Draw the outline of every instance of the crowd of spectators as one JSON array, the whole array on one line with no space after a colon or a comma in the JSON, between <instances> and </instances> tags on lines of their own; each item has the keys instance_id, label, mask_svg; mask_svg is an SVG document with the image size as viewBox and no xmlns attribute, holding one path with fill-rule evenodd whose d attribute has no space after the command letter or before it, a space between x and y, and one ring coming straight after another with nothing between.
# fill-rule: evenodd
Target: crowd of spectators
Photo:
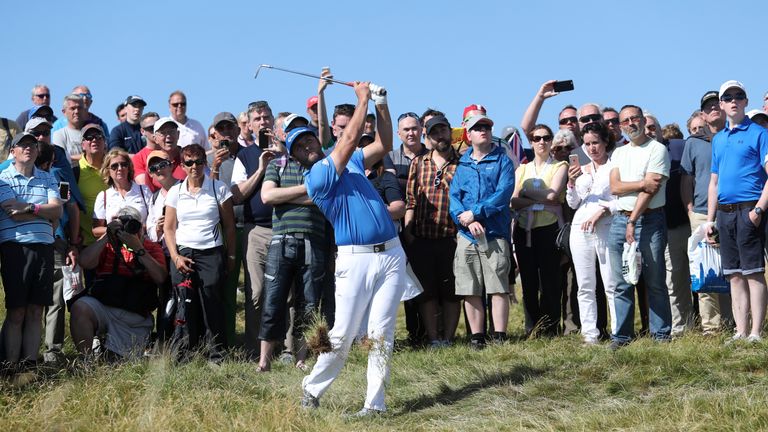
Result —
<instances>
[{"instance_id":1,"label":"crowd of spectators","mask_svg":"<svg viewBox=\"0 0 768 432\"><path fill-rule=\"evenodd\" d=\"M435 350L454 344L463 309L468 343L474 349L506 341L510 303L517 302L514 283L520 275L525 337L550 337L579 332L586 347L607 343L615 351L644 334L661 343L697 329L706 334L728 333L729 341L760 341L768 296L765 279L765 211L768 207L768 106L747 112L747 91L739 81L727 81L691 104L686 137L677 124L662 124L652 112L628 102L618 110L593 103L561 108L554 129L538 119L543 104L558 94L553 80L538 88L518 127L498 127L483 105L468 104L455 128L438 109L403 113L393 125L401 143L378 161L365 161L365 173L387 209L388 221L370 220L366 224L394 223L408 259L409 282L419 287L421 294L404 302L409 344ZM40 83L31 90L32 105L13 120L0 117L0 263L6 310L0 343L4 374L35 367L38 361L60 362L66 333L64 314L70 313L69 335L84 359L138 357L177 343L201 347L211 363L219 363L238 342L235 332L235 302L240 273L244 272L245 328L241 349L266 373L275 358L305 370L309 356L303 333L317 313L334 328L335 280L343 277L333 229L304 185L309 165L316 162L312 147L317 140L326 156L332 151L355 113L356 105L341 104L328 111L324 94L330 82L320 79L316 94L306 99L306 113L276 112L267 101L252 102L240 112L216 114L207 128L187 115L187 96L177 89L168 96L167 116L145 111L148 101L131 94L115 109L116 118L104 119L91 112L94 95L82 84L63 95L60 116L55 116L50 89ZM695 229L704 229L710 242L720 244L723 272L731 284L731 293L691 293L686 241ZM640 282L631 285L624 279L622 258L625 244L636 244L642 257ZM368 112L358 147L364 148L377 140L382 124L376 112ZM185 302L196 310L180 311L181 290L195 294ZM641 329L634 329L636 307L640 312ZM361 337L377 329L360 328Z\"/></svg>"}]
</instances>

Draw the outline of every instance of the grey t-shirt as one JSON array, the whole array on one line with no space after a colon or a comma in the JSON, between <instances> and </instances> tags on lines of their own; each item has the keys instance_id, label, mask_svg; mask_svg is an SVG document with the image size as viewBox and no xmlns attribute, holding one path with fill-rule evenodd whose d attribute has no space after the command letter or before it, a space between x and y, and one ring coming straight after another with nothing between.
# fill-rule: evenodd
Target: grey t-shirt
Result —
<instances>
[{"instance_id":1,"label":"grey t-shirt","mask_svg":"<svg viewBox=\"0 0 768 432\"><path fill-rule=\"evenodd\" d=\"M82 155L82 135L79 129L74 129L67 126L53 132L51 142L55 145L64 148L70 158L74 156ZM72 167L78 166L78 162L70 160Z\"/></svg>"},{"instance_id":2,"label":"grey t-shirt","mask_svg":"<svg viewBox=\"0 0 768 432\"><path fill-rule=\"evenodd\" d=\"M694 190L693 205L695 213L703 214L707 214L708 190L710 180L711 170L712 147L711 142L705 140L697 137L689 137L686 141L683 152L681 162L681 167L683 174L694 176Z\"/></svg>"},{"instance_id":3,"label":"grey t-shirt","mask_svg":"<svg viewBox=\"0 0 768 432\"><path fill-rule=\"evenodd\" d=\"M228 185L230 185L235 159L235 157L231 157L223 162L219 167L219 175L218 179ZM234 205L234 214L236 223L239 227L244 223L243 208L243 204ZM212 152L207 155L209 168L212 165L215 153Z\"/></svg>"}]
</instances>

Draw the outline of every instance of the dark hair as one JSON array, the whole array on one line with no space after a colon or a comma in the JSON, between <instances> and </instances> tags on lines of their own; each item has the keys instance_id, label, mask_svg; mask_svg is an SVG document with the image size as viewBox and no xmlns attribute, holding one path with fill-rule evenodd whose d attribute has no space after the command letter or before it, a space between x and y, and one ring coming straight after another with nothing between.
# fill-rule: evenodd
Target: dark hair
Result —
<instances>
[{"instance_id":1,"label":"dark hair","mask_svg":"<svg viewBox=\"0 0 768 432\"><path fill-rule=\"evenodd\" d=\"M121 103L116 107L115 112L116 116L119 117L120 115L120 111L121 111L125 108L126 104L125 103Z\"/></svg>"},{"instance_id":2,"label":"dark hair","mask_svg":"<svg viewBox=\"0 0 768 432\"><path fill-rule=\"evenodd\" d=\"M617 110L615 108L611 107L604 107L602 111L603 114L607 112L613 112L617 114L617 115L619 114Z\"/></svg>"},{"instance_id":3,"label":"dark hair","mask_svg":"<svg viewBox=\"0 0 768 432\"><path fill-rule=\"evenodd\" d=\"M335 121L336 117L340 115L351 117L353 116L355 110L355 106L351 104L341 104L335 106L332 119Z\"/></svg>"},{"instance_id":4,"label":"dark hair","mask_svg":"<svg viewBox=\"0 0 768 432\"><path fill-rule=\"evenodd\" d=\"M141 116L139 121L142 122L146 119L151 117L160 118L159 114L156 112L149 112L145 113Z\"/></svg>"},{"instance_id":5,"label":"dark hair","mask_svg":"<svg viewBox=\"0 0 768 432\"><path fill-rule=\"evenodd\" d=\"M626 109L635 109L639 111L639 115L643 117L645 117L642 110L639 106L628 104L621 107L620 112L622 112Z\"/></svg>"},{"instance_id":6,"label":"dark hair","mask_svg":"<svg viewBox=\"0 0 768 432\"><path fill-rule=\"evenodd\" d=\"M190 157L196 159L206 159L206 154L204 148L197 143L193 143L183 147L181 153L182 159L185 157Z\"/></svg>"},{"instance_id":7,"label":"dark hair","mask_svg":"<svg viewBox=\"0 0 768 432\"><path fill-rule=\"evenodd\" d=\"M598 136L600 140L606 144L606 152L611 152L615 147L615 141L613 135L606 125L601 122L595 122L585 125L581 130L581 137L583 142L586 133L592 133Z\"/></svg>"},{"instance_id":8,"label":"dark hair","mask_svg":"<svg viewBox=\"0 0 768 432\"><path fill-rule=\"evenodd\" d=\"M39 168L44 165L48 163L52 163L54 159L54 150L52 145L44 142L38 142L38 155L35 161L35 166Z\"/></svg>"},{"instance_id":9,"label":"dark hair","mask_svg":"<svg viewBox=\"0 0 768 432\"><path fill-rule=\"evenodd\" d=\"M267 101L259 100L261 101L257 101L249 103L247 112L250 121L251 116L252 112L265 110L269 111L271 117L272 115L272 110Z\"/></svg>"},{"instance_id":10,"label":"dark hair","mask_svg":"<svg viewBox=\"0 0 768 432\"><path fill-rule=\"evenodd\" d=\"M431 108L427 108L421 116L420 119L421 124L425 124L425 118L429 116L441 116L445 117L444 113L438 110Z\"/></svg>"},{"instance_id":11,"label":"dark hair","mask_svg":"<svg viewBox=\"0 0 768 432\"><path fill-rule=\"evenodd\" d=\"M565 110L571 109L575 111L578 111L576 107L573 105L569 104L562 108L559 113L558 116L562 114ZM550 132L551 134L551 131Z\"/></svg>"},{"instance_id":12,"label":"dark hair","mask_svg":"<svg viewBox=\"0 0 768 432\"><path fill-rule=\"evenodd\" d=\"M528 135L529 142L530 140L531 142L533 135L533 134L536 130L543 129L544 129L552 136L554 135L552 129L548 126L545 124L535 124L531 129Z\"/></svg>"}]
</instances>

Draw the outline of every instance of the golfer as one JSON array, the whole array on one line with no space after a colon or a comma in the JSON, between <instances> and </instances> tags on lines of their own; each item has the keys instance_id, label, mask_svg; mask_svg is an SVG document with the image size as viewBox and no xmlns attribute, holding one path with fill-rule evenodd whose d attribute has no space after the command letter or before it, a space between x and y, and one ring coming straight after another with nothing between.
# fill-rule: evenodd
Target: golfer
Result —
<instances>
[{"instance_id":1,"label":"golfer","mask_svg":"<svg viewBox=\"0 0 768 432\"><path fill-rule=\"evenodd\" d=\"M319 141L310 129L302 127L290 132L287 139L292 155L307 169L305 183L309 196L333 225L338 251L336 263L335 323L329 334L333 351L320 355L310 375L304 378L302 406L313 409L319 406L319 399L328 389L343 367L351 345L368 310L367 335L372 344L369 356L367 376L367 391L364 407L356 416L369 416L385 411L384 390L389 373L388 361L392 353L397 310L405 287L406 259L393 223L381 198L365 175L365 169L371 167L392 149L392 127L386 97L378 94L379 87L365 82L355 82L354 88L358 99L354 113L339 141L329 156L324 158ZM369 97L375 102L377 119L376 140L361 150L356 148L363 131Z\"/></svg>"}]
</instances>

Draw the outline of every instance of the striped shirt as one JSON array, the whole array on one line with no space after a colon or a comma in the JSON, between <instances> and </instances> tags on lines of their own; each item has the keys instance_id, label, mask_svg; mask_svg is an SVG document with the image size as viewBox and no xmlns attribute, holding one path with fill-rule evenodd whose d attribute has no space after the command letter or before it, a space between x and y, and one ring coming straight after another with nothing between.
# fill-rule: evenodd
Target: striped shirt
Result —
<instances>
[{"instance_id":1,"label":"striped shirt","mask_svg":"<svg viewBox=\"0 0 768 432\"><path fill-rule=\"evenodd\" d=\"M48 204L52 199L59 200L58 185L54 176L45 171L34 168L33 175L29 178L18 172L13 164L0 173L0 203L12 199L21 202L36 204ZM54 240L51 222L41 217L36 217L32 220L19 222L13 220L4 212L0 212L0 242L13 241L20 243L33 243L52 244Z\"/></svg>"},{"instance_id":2,"label":"striped shirt","mask_svg":"<svg viewBox=\"0 0 768 432\"><path fill-rule=\"evenodd\" d=\"M434 149L427 153L415 159L410 166L406 194L406 209L415 211L413 223L413 234L417 237L431 239L438 239L456 236L457 230L449 212L450 202L449 195L450 185L458 164L458 155L452 150L450 158L440 167L432 159ZM439 184L434 184L439 177Z\"/></svg>"},{"instance_id":3,"label":"striped shirt","mask_svg":"<svg viewBox=\"0 0 768 432\"><path fill-rule=\"evenodd\" d=\"M273 206L272 227L273 235L300 233L310 234L314 238L323 239L325 235L325 217L316 205L301 205L289 203L284 203ZM304 175L305 169L297 162L290 158L277 158L269 162L265 176L264 182L271 181L279 187L288 187L304 184Z\"/></svg>"}]
</instances>

